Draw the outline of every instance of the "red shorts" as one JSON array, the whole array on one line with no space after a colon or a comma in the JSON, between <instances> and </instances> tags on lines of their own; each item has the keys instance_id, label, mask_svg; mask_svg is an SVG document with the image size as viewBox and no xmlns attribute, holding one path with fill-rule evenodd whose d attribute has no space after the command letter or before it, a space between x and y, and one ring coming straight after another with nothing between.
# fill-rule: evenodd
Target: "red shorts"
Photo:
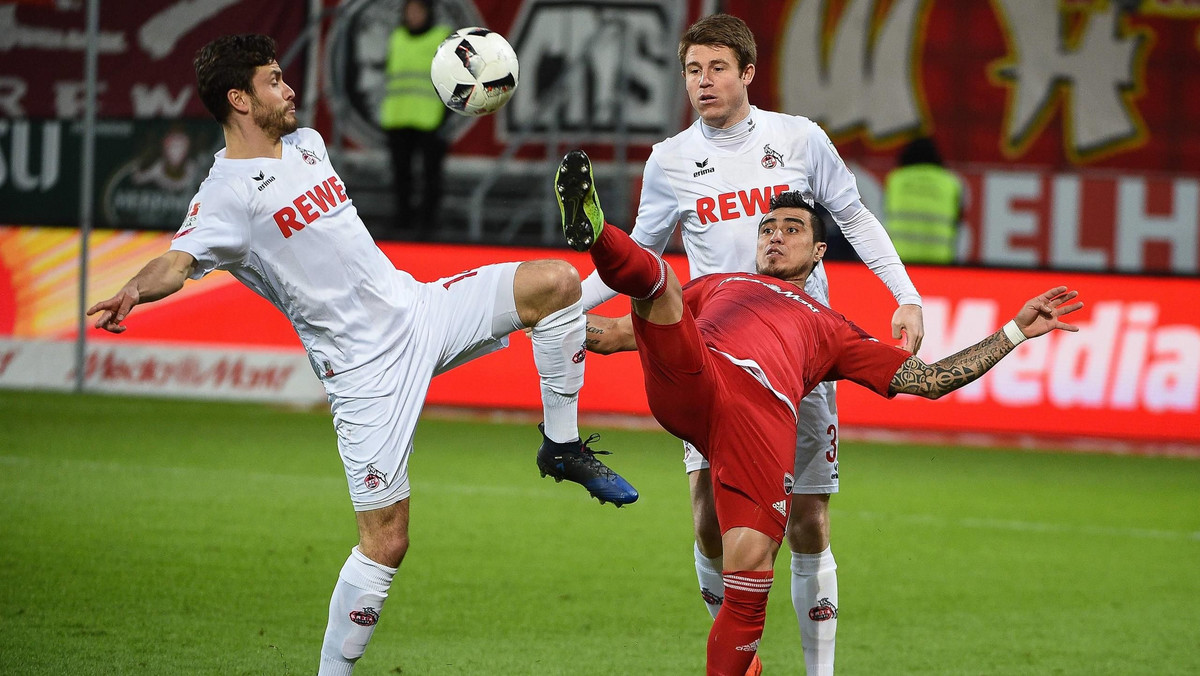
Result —
<instances>
[{"instance_id":1,"label":"red shorts","mask_svg":"<svg viewBox=\"0 0 1200 676\"><path fill-rule=\"evenodd\" d=\"M782 542L790 506L796 439L796 419L791 409L746 371L707 347L686 304L682 321L672 325L655 325L634 315L633 322L651 412L668 432L695 445L710 462L716 509L722 533L734 527L748 527Z\"/></svg>"}]
</instances>

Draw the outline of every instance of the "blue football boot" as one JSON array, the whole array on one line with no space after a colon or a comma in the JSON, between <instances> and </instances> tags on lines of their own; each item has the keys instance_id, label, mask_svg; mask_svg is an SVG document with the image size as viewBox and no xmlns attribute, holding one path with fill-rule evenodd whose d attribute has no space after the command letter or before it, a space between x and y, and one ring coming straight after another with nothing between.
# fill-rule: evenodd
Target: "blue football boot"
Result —
<instances>
[{"instance_id":1,"label":"blue football boot","mask_svg":"<svg viewBox=\"0 0 1200 676\"><path fill-rule=\"evenodd\" d=\"M537 456L537 464L542 477L550 476L557 482L568 480L582 485L602 504L610 502L619 507L635 502L639 496L637 490L627 481L594 456L599 455L609 455L610 451L598 451L591 449L589 445L599 439L599 434L592 434L586 441L576 440L563 443L554 442L545 436L544 426L539 424L539 430L544 438Z\"/></svg>"}]
</instances>

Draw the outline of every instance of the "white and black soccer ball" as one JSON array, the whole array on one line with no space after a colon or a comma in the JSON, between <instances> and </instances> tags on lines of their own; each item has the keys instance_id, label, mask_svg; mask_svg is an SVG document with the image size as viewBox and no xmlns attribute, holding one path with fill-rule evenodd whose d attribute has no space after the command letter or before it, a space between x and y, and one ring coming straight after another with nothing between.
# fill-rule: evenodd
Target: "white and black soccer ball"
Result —
<instances>
[{"instance_id":1,"label":"white and black soccer ball","mask_svg":"<svg viewBox=\"0 0 1200 676\"><path fill-rule=\"evenodd\" d=\"M486 28L469 27L457 30L439 45L431 64L431 80L440 98L448 108L463 115L476 116L494 113L511 98L519 82L519 68L515 51L503 36Z\"/></svg>"}]
</instances>

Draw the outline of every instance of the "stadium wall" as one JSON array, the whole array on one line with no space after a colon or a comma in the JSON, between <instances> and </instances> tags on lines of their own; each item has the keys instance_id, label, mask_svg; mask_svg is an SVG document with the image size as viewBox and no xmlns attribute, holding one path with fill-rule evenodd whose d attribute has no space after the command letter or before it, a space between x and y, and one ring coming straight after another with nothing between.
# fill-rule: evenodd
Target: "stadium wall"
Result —
<instances>
[{"instance_id":1,"label":"stadium wall","mask_svg":"<svg viewBox=\"0 0 1200 676\"><path fill-rule=\"evenodd\" d=\"M924 295L926 339L920 355L928 361L939 359L994 332L1030 297L1060 283L1079 290L1087 305L1077 318L1078 334L1059 333L1024 345L979 382L934 403L905 397L888 402L852 384L842 383L838 397L844 425L924 432L968 432L1200 444L1200 287L1197 278L909 266L911 276ZM128 321L129 331L119 337L89 329L84 379L90 391L177 397L230 398L294 404L324 404L324 394L285 317L225 273L217 272L160 302L138 307ZM74 381L73 346L76 337L78 233L72 229L0 227L0 387L70 390ZM510 348L435 378L427 400L434 406L536 411L540 407L537 378L526 337L516 333ZM568 259L585 275L592 270L588 257L564 250L384 243L382 248L397 266L428 282L487 263L554 256ZM125 231L94 232L89 296L100 299L114 293L148 258L168 248L170 235ZM609 356L591 355L580 409L594 413L649 415L635 354ZM833 306L883 341L889 341L893 300L864 265L829 262ZM617 298L597 310L622 315L628 307ZM676 271L687 273L683 259L672 257Z\"/></svg>"}]
</instances>

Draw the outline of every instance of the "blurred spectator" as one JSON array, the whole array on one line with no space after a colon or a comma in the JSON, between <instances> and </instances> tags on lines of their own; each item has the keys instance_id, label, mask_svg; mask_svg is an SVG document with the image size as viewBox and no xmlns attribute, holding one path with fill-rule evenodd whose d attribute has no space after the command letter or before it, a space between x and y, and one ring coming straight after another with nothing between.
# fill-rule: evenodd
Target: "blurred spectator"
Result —
<instances>
[{"instance_id":1,"label":"blurred spectator","mask_svg":"<svg viewBox=\"0 0 1200 676\"><path fill-rule=\"evenodd\" d=\"M935 143L930 137L914 139L902 149L898 159L898 166L886 177L884 207L885 217L884 224L901 259L905 264L916 263L951 264L956 261L957 240L962 209L962 183L954 173L945 168Z\"/></svg>"},{"instance_id":2,"label":"blurred spectator","mask_svg":"<svg viewBox=\"0 0 1200 676\"><path fill-rule=\"evenodd\" d=\"M420 240L429 239L436 228L442 192L442 172L447 143L438 133L447 112L430 81L430 65L437 47L452 31L444 25L434 25L431 0L407 0L403 7L401 24L390 35L386 67L387 87L381 107L381 126L386 133L392 161L396 213L392 227L398 234ZM419 157L421 168L414 181L413 164Z\"/></svg>"}]
</instances>

